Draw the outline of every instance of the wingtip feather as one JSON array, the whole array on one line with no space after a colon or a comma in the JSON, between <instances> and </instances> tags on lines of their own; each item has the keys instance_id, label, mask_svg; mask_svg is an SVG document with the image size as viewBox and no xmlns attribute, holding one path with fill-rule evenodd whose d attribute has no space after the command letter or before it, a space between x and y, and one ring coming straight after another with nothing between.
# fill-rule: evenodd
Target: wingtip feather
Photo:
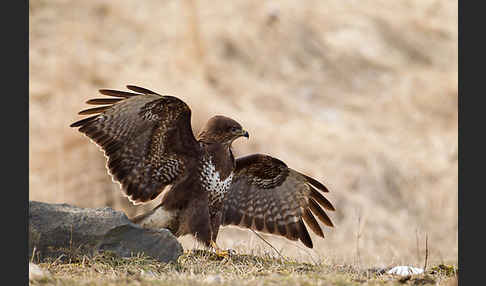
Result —
<instances>
[{"instance_id":1,"label":"wingtip feather","mask_svg":"<svg viewBox=\"0 0 486 286\"><path fill-rule=\"evenodd\" d=\"M145 88L134 85L126 85L127 89L144 94L159 94L155 92Z\"/></svg>"},{"instance_id":2,"label":"wingtip feather","mask_svg":"<svg viewBox=\"0 0 486 286\"><path fill-rule=\"evenodd\" d=\"M319 236L323 238L325 237L323 232L317 221L311 211L312 210L310 210L306 208L303 213L303 219L314 233Z\"/></svg>"},{"instance_id":3,"label":"wingtip feather","mask_svg":"<svg viewBox=\"0 0 486 286\"><path fill-rule=\"evenodd\" d=\"M312 186L310 187L311 191L310 196L314 199L321 205L326 209L331 211L335 211L335 209L331 202L326 198L317 190L312 187Z\"/></svg>"},{"instance_id":4,"label":"wingtip feather","mask_svg":"<svg viewBox=\"0 0 486 286\"><path fill-rule=\"evenodd\" d=\"M303 175L307 181L316 188L324 192L329 192L329 189L321 183L315 179L311 177L304 174Z\"/></svg>"},{"instance_id":5,"label":"wingtip feather","mask_svg":"<svg viewBox=\"0 0 486 286\"><path fill-rule=\"evenodd\" d=\"M105 95L116 97L128 98L131 97L141 95L135 93L123 91L108 89L99 89L99 93Z\"/></svg>"},{"instance_id":6,"label":"wingtip feather","mask_svg":"<svg viewBox=\"0 0 486 286\"><path fill-rule=\"evenodd\" d=\"M300 233L299 237L302 243L307 247L312 249L313 247L313 243L311 238L304 224L302 219L300 219L298 223L299 235Z\"/></svg>"},{"instance_id":7,"label":"wingtip feather","mask_svg":"<svg viewBox=\"0 0 486 286\"><path fill-rule=\"evenodd\" d=\"M86 101L87 104L96 105L113 104L114 104L122 100L121 98L94 98L96 99L91 99Z\"/></svg>"},{"instance_id":8,"label":"wingtip feather","mask_svg":"<svg viewBox=\"0 0 486 286\"><path fill-rule=\"evenodd\" d=\"M109 106L102 106L88 109L82 110L77 113L80 115L86 115L102 113L103 112L112 107L110 106L112 105L107 105Z\"/></svg>"},{"instance_id":9,"label":"wingtip feather","mask_svg":"<svg viewBox=\"0 0 486 286\"><path fill-rule=\"evenodd\" d=\"M99 116L97 115L93 115L95 116L88 117L77 121L71 124L70 123L70 127L78 127L83 126L93 120Z\"/></svg>"},{"instance_id":10,"label":"wingtip feather","mask_svg":"<svg viewBox=\"0 0 486 286\"><path fill-rule=\"evenodd\" d=\"M330 227L332 227L334 226L332 222L328 216L325 212L313 198L309 198L309 204L310 208L315 215L326 225Z\"/></svg>"}]
</instances>

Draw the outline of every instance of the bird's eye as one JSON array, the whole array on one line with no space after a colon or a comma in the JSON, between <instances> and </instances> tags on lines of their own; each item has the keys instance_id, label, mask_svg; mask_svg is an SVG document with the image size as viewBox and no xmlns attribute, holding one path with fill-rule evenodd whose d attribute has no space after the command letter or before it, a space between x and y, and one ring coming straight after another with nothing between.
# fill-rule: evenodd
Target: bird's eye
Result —
<instances>
[{"instance_id":1,"label":"bird's eye","mask_svg":"<svg viewBox=\"0 0 486 286\"><path fill-rule=\"evenodd\" d=\"M234 132L238 131L238 127L233 126L232 128L231 126L231 131Z\"/></svg>"}]
</instances>

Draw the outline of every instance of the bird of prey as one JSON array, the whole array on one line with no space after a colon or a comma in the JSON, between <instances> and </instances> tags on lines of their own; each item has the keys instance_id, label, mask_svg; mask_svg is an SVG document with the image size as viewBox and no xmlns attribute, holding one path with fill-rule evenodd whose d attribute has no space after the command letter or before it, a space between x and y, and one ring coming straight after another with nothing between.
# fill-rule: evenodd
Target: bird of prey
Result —
<instances>
[{"instance_id":1,"label":"bird of prey","mask_svg":"<svg viewBox=\"0 0 486 286\"><path fill-rule=\"evenodd\" d=\"M128 85L129 92L101 88L100 93L111 97L91 99L85 103L100 106L80 111L79 115L92 115L69 125L77 128L99 146L107 159L107 169L113 180L119 183L123 192L133 204L147 203L161 196L161 204L148 212L130 219L144 228L167 228L177 237L190 234L207 247L222 251L215 243L220 226L231 225L282 236L293 241L300 240L305 246L312 248L313 244L306 225L318 236L325 237L317 218L325 225L332 227L332 222L324 210L335 211L334 207L321 193L329 191L322 183L289 167L279 159L263 154L252 154L235 159L231 148L232 142L240 137L250 138L248 134L236 120L220 115L211 117L195 138L191 125L191 111L187 104L177 97L162 95L142 87Z\"/></svg>"}]
</instances>

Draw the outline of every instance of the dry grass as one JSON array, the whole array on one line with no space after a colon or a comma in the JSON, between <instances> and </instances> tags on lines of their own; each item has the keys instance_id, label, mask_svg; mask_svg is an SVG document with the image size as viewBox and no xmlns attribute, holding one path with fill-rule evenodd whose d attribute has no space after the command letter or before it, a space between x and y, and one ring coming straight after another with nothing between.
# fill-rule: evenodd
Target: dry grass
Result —
<instances>
[{"instance_id":1,"label":"dry grass","mask_svg":"<svg viewBox=\"0 0 486 286\"><path fill-rule=\"evenodd\" d=\"M423 263L425 232L429 239L429 264L457 263L458 128L457 123L457 2L432 0L375 1L308 1L298 4L294 1L185 1L103 1L31 0L30 5L29 57L30 93L29 157L30 161L30 199L54 203L64 202L83 207L111 206L132 215L143 210L130 205L106 173L103 154L86 138L67 126L79 118L76 114L88 98L95 97L99 88L122 88L127 84L135 84L180 97L193 109L193 129L197 130L213 114L225 114L238 120L251 134L250 141L235 142L235 151L238 155L257 152L270 154L283 160L290 166L324 182L330 188L329 198L338 210L330 215L337 227L325 230L326 239L315 238L315 248L309 251L299 244L282 239L264 236L286 255L301 261L326 258L332 265L349 264L360 267ZM271 250L253 234L239 229L229 228L222 231L218 242L221 246L249 252L253 249ZM192 239L182 238L185 248L194 247Z\"/></svg>"},{"instance_id":2,"label":"dry grass","mask_svg":"<svg viewBox=\"0 0 486 286\"><path fill-rule=\"evenodd\" d=\"M140 255L129 258L119 258L108 253L98 254L92 257L71 255L62 259L54 259L38 264L48 274L43 277L31 280L31 285L179 285L207 285L211 284L226 285L359 285L450 285L457 281L458 270L453 267L442 265L435 266L425 274L403 277L384 273L383 269L376 268L361 270L349 265L329 265L322 261L315 263L303 263L288 258L280 259L267 254L261 253L257 256L249 255L233 255L227 258L221 258L209 251L188 251L180 257L176 263L161 263Z\"/></svg>"}]
</instances>

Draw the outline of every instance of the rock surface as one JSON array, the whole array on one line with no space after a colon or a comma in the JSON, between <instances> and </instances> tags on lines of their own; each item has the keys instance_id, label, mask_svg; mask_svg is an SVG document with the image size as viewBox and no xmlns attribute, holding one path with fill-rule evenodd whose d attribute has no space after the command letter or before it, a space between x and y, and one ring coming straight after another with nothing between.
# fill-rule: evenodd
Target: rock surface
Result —
<instances>
[{"instance_id":1,"label":"rock surface","mask_svg":"<svg viewBox=\"0 0 486 286\"><path fill-rule=\"evenodd\" d=\"M42 269L37 265L33 263L29 262L29 280L34 280L43 278L49 275L48 271Z\"/></svg>"},{"instance_id":2,"label":"rock surface","mask_svg":"<svg viewBox=\"0 0 486 286\"><path fill-rule=\"evenodd\" d=\"M107 207L94 209L77 207L66 204L52 204L33 201L29 201L29 260L35 251L36 258L57 257L67 250L73 250L86 254L93 254L97 252L109 250L122 257L127 257L141 253L163 262L175 261L183 252L182 246L172 234L167 229L153 230L144 229L128 220L125 214Z\"/></svg>"}]
</instances>

